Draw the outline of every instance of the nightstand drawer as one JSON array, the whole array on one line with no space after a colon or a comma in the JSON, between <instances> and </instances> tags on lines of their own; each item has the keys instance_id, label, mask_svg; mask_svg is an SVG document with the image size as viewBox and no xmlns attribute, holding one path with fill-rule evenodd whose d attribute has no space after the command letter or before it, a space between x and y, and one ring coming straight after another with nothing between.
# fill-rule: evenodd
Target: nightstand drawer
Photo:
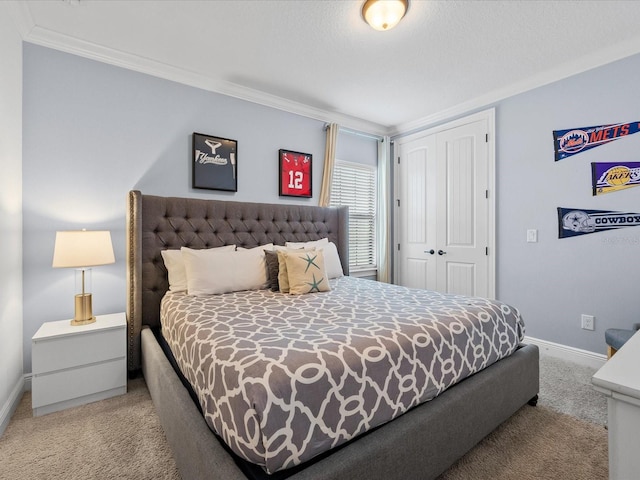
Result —
<instances>
[{"instance_id":1,"label":"nightstand drawer","mask_svg":"<svg viewBox=\"0 0 640 480\"><path fill-rule=\"evenodd\" d=\"M40 339L33 342L32 351L32 366L34 374L40 374L104 361L122 357L126 358L126 332L124 327L105 330L89 332L78 335L69 335L62 337Z\"/></svg>"},{"instance_id":2,"label":"nightstand drawer","mask_svg":"<svg viewBox=\"0 0 640 480\"><path fill-rule=\"evenodd\" d=\"M124 356L120 359L73 369L64 370L59 372L43 374L35 374L32 379L32 405L34 409L47 405L53 404L126 386L126 360Z\"/></svg>"}]
</instances>

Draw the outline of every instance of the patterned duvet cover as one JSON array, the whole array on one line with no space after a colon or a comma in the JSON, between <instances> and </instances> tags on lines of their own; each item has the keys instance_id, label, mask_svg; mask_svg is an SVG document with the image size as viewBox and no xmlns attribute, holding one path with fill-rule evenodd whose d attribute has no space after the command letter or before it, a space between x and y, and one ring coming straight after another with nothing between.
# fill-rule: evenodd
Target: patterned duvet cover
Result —
<instances>
[{"instance_id":1,"label":"patterned duvet cover","mask_svg":"<svg viewBox=\"0 0 640 480\"><path fill-rule=\"evenodd\" d=\"M400 415L416 405L432 399L450 386L514 352L524 335L524 325L517 310L498 301L418 290L349 277L331 280L332 291L296 296L263 290L197 297L168 292L161 304L162 331L182 371L196 392L207 423L235 453L271 473L302 463Z\"/></svg>"}]
</instances>

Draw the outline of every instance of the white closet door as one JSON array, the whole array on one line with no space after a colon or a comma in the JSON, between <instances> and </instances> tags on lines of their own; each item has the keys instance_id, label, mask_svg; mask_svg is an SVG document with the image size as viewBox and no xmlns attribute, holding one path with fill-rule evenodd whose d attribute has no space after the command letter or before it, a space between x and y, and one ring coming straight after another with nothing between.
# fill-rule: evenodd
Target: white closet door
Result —
<instances>
[{"instance_id":1,"label":"white closet door","mask_svg":"<svg viewBox=\"0 0 640 480\"><path fill-rule=\"evenodd\" d=\"M442 252L436 263L437 291L475 296L488 297L487 279L488 267L488 227L487 223L488 215L487 183L488 169L485 144L486 128L481 121L459 127L437 134L438 168L438 207L436 217L437 242L438 250Z\"/></svg>"},{"instance_id":2,"label":"white closet door","mask_svg":"<svg viewBox=\"0 0 640 480\"><path fill-rule=\"evenodd\" d=\"M492 168L487 139L488 129L487 120L481 119L439 131L396 141L396 156L399 160L396 166L397 228L398 249L396 257L397 267L396 283L414 288L422 288L449 293L488 297L493 296L494 288L493 270L494 253L490 247L494 233L492 205L488 198L492 189Z\"/></svg>"},{"instance_id":3,"label":"white closet door","mask_svg":"<svg viewBox=\"0 0 640 480\"><path fill-rule=\"evenodd\" d=\"M427 136L401 146L400 154L400 198L399 219L401 244L399 259L401 263L399 269L402 273L402 280L400 284L414 288L437 289L435 248L437 244L435 221L437 211L436 164L436 149L435 136ZM428 218L434 219L429 223Z\"/></svg>"}]
</instances>

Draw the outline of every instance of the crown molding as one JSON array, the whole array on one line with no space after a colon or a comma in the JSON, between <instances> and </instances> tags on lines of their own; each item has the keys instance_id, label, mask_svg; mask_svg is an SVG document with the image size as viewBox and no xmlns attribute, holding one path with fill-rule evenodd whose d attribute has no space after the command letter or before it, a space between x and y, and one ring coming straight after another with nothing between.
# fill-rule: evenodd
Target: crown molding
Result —
<instances>
[{"instance_id":1,"label":"crown molding","mask_svg":"<svg viewBox=\"0 0 640 480\"><path fill-rule=\"evenodd\" d=\"M26 2L15 0L6 0L2 2L7 9L10 17L11 18L23 40L28 36L35 26L33 18Z\"/></svg>"},{"instance_id":2,"label":"crown molding","mask_svg":"<svg viewBox=\"0 0 640 480\"><path fill-rule=\"evenodd\" d=\"M9 13L24 41L36 44L116 66L228 96L325 122L335 122L347 128L378 136L401 136L436 125L493 105L502 100L616 61L640 52L640 44L634 39L597 51L567 63L560 67L531 77L525 80L438 112L412 121L394 125L383 125L336 111L325 110L229 82L216 80L194 72L179 68L150 59L113 49L48 30L36 25L26 2L15 0L5 0Z\"/></svg>"},{"instance_id":3,"label":"crown molding","mask_svg":"<svg viewBox=\"0 0 640 480\"><path fill-rule=\"evenodd\" d=\"M497 89L487 94L419 119L409 122L389 127L389 136L398 136L424 129L486 107L505 99L585 72L614 62L633 55L640 53L640 45L636 39L632 39L609 48L602 49L565 64L558 68L541 73L501 89Z\"/></svg>"},{"instance_id":4,"label":"crown molding","mask_svg":"<svg viewBox=\"0 0 640 480\"><path fill-rule=\"evenodd\" d=\"M22 28L24 41L127 69L228 96L325 122L333 122L349 128L376 135L385 135L388 127L338 112L328 111L239 85L224 81L216 81L209 77L157 61L106 47L49 30L36 25L31 21L30 28ZM18 9L26 12L31 17L27 7ZM25 26L30 25L25 21Z\"/></svg>"}]
</instances>

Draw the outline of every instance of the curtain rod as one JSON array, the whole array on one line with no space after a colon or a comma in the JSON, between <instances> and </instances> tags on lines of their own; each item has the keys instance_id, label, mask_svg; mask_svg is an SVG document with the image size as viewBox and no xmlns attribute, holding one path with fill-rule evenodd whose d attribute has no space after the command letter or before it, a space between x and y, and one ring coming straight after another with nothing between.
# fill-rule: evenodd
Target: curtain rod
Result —
<instances>
[{"instance_id":1,"label":"curtain rod","mask_svg":"<svg viewBox=\"0 0 640 480\"><path fill-rule=\"evenodd\" d=\"M343 127L339 126L339 132L341 132L357 136L359 136L380 141L384 141L384 137L359 131L350 129ZM330 125L325 123L324 130L326 131Z\"/></svg>"}]
</instances>

